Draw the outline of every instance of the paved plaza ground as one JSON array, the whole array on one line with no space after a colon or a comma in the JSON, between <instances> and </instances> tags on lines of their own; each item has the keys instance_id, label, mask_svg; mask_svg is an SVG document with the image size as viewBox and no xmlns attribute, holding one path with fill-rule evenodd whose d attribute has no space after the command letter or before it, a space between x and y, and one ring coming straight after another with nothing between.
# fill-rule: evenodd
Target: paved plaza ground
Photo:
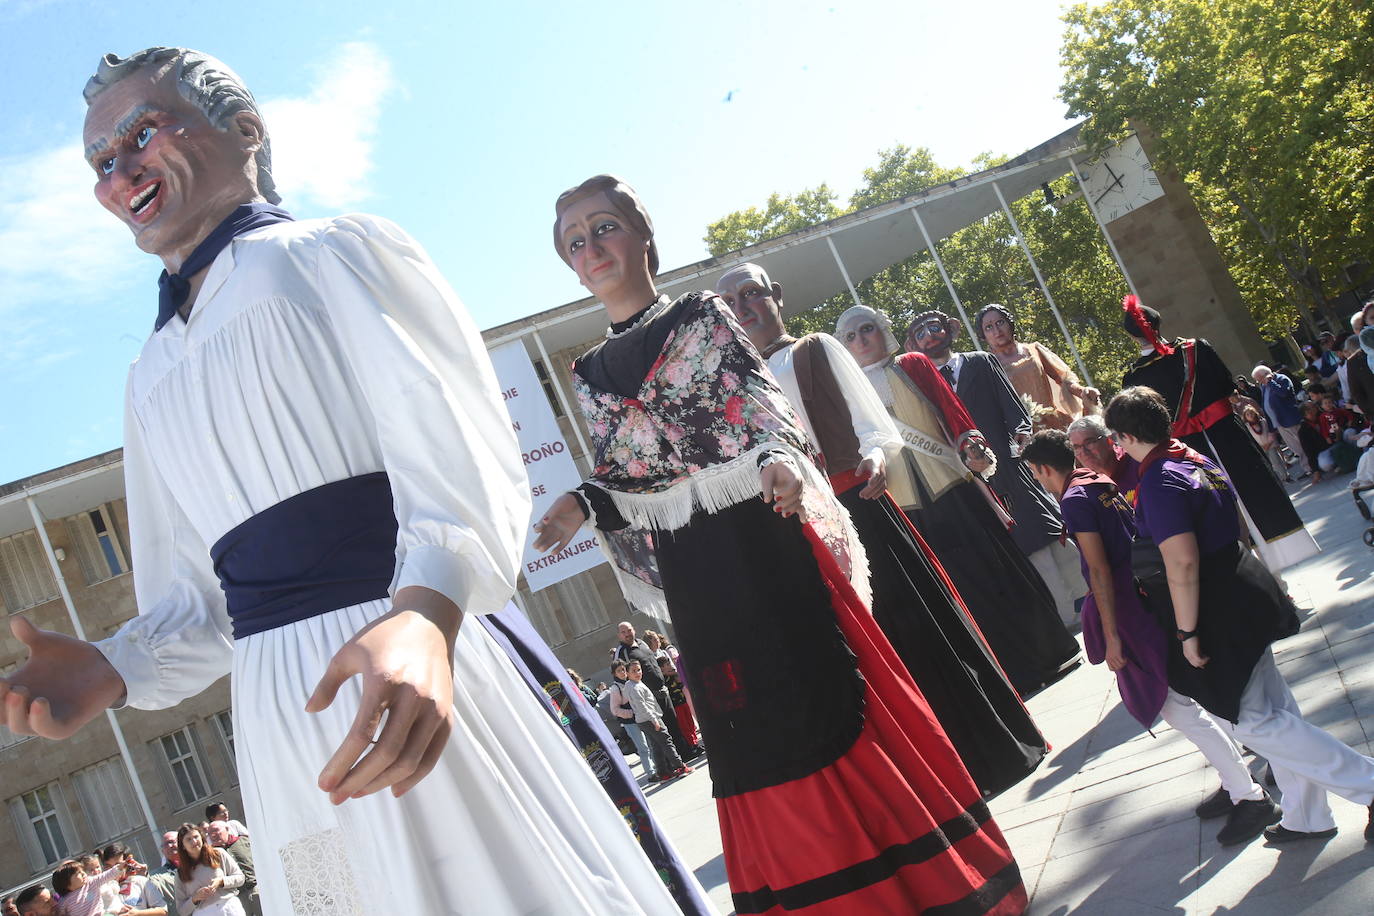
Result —
<instances>
[{"instance_id":1,"label":"paved plaza ground","mask_svg":"<svg viewBox=\"0 0 1374 916\"><path fill-rule=\"evenodd\" d=\"M1366 809L1335 797L1331 802L1340 831L1334 839L1273 848L1260 841L1223 849L1214 838L1223 821L1198 821L1192 808L1220 785L1215 774L1188 742L1162 722L1149 735L1124 711L1106 666L1084 666L1028 703L1054 750L1035 773L991 804L1020 864L1035 916L1235 913L1259 916L1374 914L1374 848L1363 841ZM1368 755L1374 723L1374 551L1360 540L1365 527L1352 502L1346 475L1311 487L1290 486L1296 505L1323 549L1322 554L1286 572L1288 584L1304 615L1301 633L1276 645L1276 657L1308 719ZM732 913L706 765L692 775L647 792L653 810L722 913Z\"/></svg>"}]
</instances>

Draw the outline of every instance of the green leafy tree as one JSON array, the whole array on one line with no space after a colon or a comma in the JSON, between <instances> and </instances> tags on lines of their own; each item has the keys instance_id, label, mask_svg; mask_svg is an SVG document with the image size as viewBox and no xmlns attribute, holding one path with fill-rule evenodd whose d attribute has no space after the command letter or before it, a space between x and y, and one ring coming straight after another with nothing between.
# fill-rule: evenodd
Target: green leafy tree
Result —
<instances>
[{"instance_id":1,"label":"green leafy tree","mask_svg":"<svg viewBox=\"0 0 1374 916\"><path fill-rule=\"evenodd\" d=\"M1037 196L1013 202L1012 209L1096 385L1114 388L1134 352L1119 327L1120 300L1127 290L1095 223L1081 197L1051 209ZM705 242L715 257L848 212L919 193L968 174L968 169L940 167L928 149L898 146L880 152L877 164L863 172L863 182L842 211L829 194L827 208L816 207L818 189L792 197L772 194L764 210L751 208L726 215L708 227ZM1016 315L1020 340L1038 340L1070 360L1067 346L1004 215L995 212L937 243L943 262L971 319L979 307L995 301L1007 306ZM929 253L922 251L857 284L862 301L889 314L900 333L920 311L935 308L957 316L955 305ZM788 321L791 333L831 332L839 315L853 304L847 291ZM971 164L979 172L1006 161L985 153ZM1075 188L1069 176L1052 189L1065 196ZM964 334L956 345L963 350L978 346Z\"/></svg>"},{"instance_id":2,"label":"green leafy tree","mask_svg":"<svg viewBox=\"0 0 1374 916\"><path fill-rule=\"evenodd\" d=\"M1369 258L1374 236L1374 5L1356 0L1113 0L1103 4L1074 6L1065 13L1063 97L1074 115L1092 115L1083 135L1086 143L1106 145L1134 126L1147 128L1156 137L1155 162L1175 169L1188 184L1262 330L1281 334L1311 307L1337 328L1346 322L1333 303L1347 264Z\"/></svg>"}]
</instances>

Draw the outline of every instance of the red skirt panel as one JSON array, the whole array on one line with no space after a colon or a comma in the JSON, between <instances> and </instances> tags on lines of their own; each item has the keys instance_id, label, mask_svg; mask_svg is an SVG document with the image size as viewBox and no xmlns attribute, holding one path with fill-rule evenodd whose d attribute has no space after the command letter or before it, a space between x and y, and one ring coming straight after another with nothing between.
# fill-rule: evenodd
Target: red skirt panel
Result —
<instances>
[{"instance_id":1,"label":"red skirt panel","mask_svg":"<svg viewBox=\"0 0 1374 916\"><path fill-rule=\"evenodd\" d=\"M1015 860L974 784L904 666L820 539L806 526L807 536L830 592L838 623L865 679L865 722L857 741L838 761L821 770L785 783L717 800L727 872L738 914L806 913L812 916L872 913L1004 916L1023 913L1028 902Z\"/></svg>"}]
</instances>

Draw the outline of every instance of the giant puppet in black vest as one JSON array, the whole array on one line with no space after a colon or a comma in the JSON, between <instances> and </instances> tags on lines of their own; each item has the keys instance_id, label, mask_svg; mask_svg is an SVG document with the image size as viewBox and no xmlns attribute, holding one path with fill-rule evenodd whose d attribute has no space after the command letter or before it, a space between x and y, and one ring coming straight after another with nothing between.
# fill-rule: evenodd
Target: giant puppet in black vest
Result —
<instances>
[{"instance_id":1,"label":"giant puppet in black vest","mask_svg":"<svg viewBox=\"0 0 1374 916\"><path fill-rule=\"evenodd\" d=\"M1235 389L1232 373L1206 340L1182 338L1171 341L1160 336L1161 316L1156 310L1140 305L1134 295L1124 299L1123 326L1141 348L1141 355L1124 374L1121 387L1148 386L1161 394L1174 416L1173 436L1220 464L1232 482L1257 553L1274 573L1315 554L1318 548L1251 435L1235 416L1228 399Z\"/></svg>"},{"instance_id":2,"label":"giant puppet in black vest","mask_svg":"<svg viewBox=\"0 0 1374 916\"><path fill-rule=\"evenodd\" d=\"M1011 533L1018 547L1026 554L1053 595L1062 620L1073 622L1076 602L1086 595L1076 547L1064 538L1060 510L1019 460L1019 449L1029 440L1032 430L1031 419L995 356L982 351L952 352L952 346L961 328L959 322L942 312L933 309L918 315L909 328L906 342L908 350L926 355L950 384L997 457L997 469L989 483L1005 504L1015 522Z\"/></svg>"}]
</instances>

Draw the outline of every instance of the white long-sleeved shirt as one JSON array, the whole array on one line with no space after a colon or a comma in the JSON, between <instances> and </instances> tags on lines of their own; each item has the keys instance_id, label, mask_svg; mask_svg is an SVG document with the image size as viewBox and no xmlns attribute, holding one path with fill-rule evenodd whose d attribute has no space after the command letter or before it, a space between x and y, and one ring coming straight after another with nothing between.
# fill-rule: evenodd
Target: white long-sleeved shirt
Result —
<instances>
[{"instance_id":1,"label":"white long-sleeved shirt","mask_svg":"<svg viewBox=\"0 0 1374 916\"><path fill-rule=\"evenodd\" d=\"M323 484L378 471L388 473L399 527L392 590L418 584L442 593L469 614L500 610L514 590L529 511L529 491L514 434L477 327L420 246L392 224L371 216L353 215L279 224L238 237L213 262L187 322L176 317L148 340L130 372L126 392L125 469L138 617L98 646L125 680L129 706L165 708L199 692L230 670L231 626L207 549L226 532L269 506Z\"/></svg>"},{"instance_id":2,"label":"white long-sleeved shirt","mask_svg":"<svg viewBox=\"0 0 1374 916\"><path fill-rule=\"evenodd\" d=\"M853 429L859 444L860 459L892 459L900 453L903 445L894 423L862 370L842 343L830 335L817 334L822 343L834 377L849 408ZM768 365L790 403L794 406L811 443L819 450L819 445L810 420L803 407L793 356L793 347L789 345L768 357Z\"/></svg>"}]
</instances>

